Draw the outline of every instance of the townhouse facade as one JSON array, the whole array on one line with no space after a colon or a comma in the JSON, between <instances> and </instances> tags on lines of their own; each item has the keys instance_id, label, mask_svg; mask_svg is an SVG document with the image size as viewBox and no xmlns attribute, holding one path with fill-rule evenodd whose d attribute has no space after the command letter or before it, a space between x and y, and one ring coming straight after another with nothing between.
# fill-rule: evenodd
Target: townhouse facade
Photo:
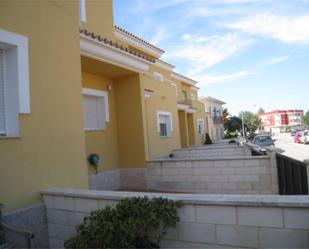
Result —
<instances>
[{"instance_id":1,"label":"townhouse facade","mask_svg":"<svg viewBox=\"0 0 309 249\"><path fill-rule=\"evenodd\" d=\"M137 188L143 185L146 161L158 157L169 154L172 149L203 144L206 130L207 120L203 103L198 100L196 82L174 71L174 66L160 59L164 51L121 28L113 24L112 0L100 1L43 1L31 2L1 1L0 6L0 189L0 199L5 205L7 210L15 210L41 201L40 190L51 187L105 189ZM95 168L89 159L93 155L97 155L100 159Z\"/></svg>"},{"instance_id":2,"label":"townhouse facade","mask_svg":"<svg viewBox=\"0 0 309 249\"><path fill-rule=\"evenodd\" d=\"M201 97L200 99L204 104L208 122L208 127L209 135L212 140L219 140L223 138L224 138L224 130L223 109L223 105L226 104L226 103L218 99L209 96L207 97Z\"/></svg>"}]
</instances>

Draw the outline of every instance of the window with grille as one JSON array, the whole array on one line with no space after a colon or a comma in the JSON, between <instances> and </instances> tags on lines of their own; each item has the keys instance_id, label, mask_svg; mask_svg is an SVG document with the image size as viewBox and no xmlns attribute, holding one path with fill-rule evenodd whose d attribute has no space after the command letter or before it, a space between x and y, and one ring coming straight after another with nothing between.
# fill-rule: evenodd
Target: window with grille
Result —
<instances>
[{"instance_id":1,"label":"window with grille","mask_svg":"<svg viewBox=\"0 0 309 249\"><path fill-rule=\"evenodd\" d=\"M173 129L172 126L172 117L171 113L167 112L158 112L157 114L158 128L158 132L161 138L162 137L170 137L172 134Z\"/></svg>"},{"instance_id":2,"label":"window with grille","mask_svg":"<svg viewBox=\"0 0 309 249\"><path fill-rule=\"evenodd\" d=\"M109 120L108 101L108 97L107 92L90 89L83 88L83 96L84 118L84 129L89 131L102 130L106 129L106 124Z\"/></svg>"},{"instance_id":3,"label":"window with grille","mask_svg":"<svg viewBox=\"0 0 309 249\"><path fill-rule=\"evenodd\" d=\"M198 125L198 133L200 134L204 134L205 132L204 120L202 119L198 119L198 123L197 121Z\"/></svg>"},{"instance_id":4,"label":"window with grille","mask_svg":"<svg viewBox=\"0 0 309 249\"><path fill-rule=\"evenodd\" d=\"M29 81L28 56L28 38L24 36L15 33L0 29L0 136L14 137L19 136L19 113L30 114L30 104Z\"/></svg>"},{"instance_id":5,"label":"window with grille","mask_svg":"<svg viewBox=\"0 0 309 249\"><path fill-rule=\"evenodd\" d=\"M4 66L5 62L4 61L4 50L2 49L0 49L0 136L5 136L6 134L6 117L5 98L5 81Z\"/></svg>"}]
</instances>

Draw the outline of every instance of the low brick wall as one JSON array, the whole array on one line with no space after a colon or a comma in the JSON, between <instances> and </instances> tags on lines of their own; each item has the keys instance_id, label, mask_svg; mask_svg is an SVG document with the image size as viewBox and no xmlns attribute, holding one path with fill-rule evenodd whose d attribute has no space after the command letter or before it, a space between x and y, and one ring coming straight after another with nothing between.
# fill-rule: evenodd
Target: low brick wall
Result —
<instances>
[{"instance_id":1,"label":"low brick wall","mask_svg":"<svg viewBox=\"0 0 309 249\"><path fill-rule=\"evenodd\" d=\"M48 246L47 224L46 217L46 212L44 204L36 204L29 207L13 211L8 213L4 213L3 217L3 221L7 224L20 229L24 229L34 232L35 236L32 240L32 248L47 248ZM27 244L25 237L19 234L13 233L7 230L5 234L6 236L6 240L16 248L26 248Z\"/></svg>"},{"instance_id":2,"label":"low brick wall","mask_svg":"<svg viewBox=\"0 0 309 249\"><path fill-rule=\"evenodd\" d=\"M147 162L147 172L146 176L147 188L153 190L197 193L207 193L212 194L216 193L225 194L268 194L277 193L273 188L271 171L270 156L264 156L254 157L249 156L245 157L230 157L220 158L198 159L158 159Z\"/></svg>"},{"instance_id":3,"label":"low brick wall","mask_svg":"<svg viewBox=\"0 0 309 249\"><path fill-rule=\"evenodd\" d=\"M142 190L146 189L145 176L145 168L125 168L121 169L99 172L98 174L94 174L89 176L89 189L94 190L112 190L127 189Z\"/></svg>"},{"instance_id":4,"label":"low brick wall","mask_svg":"<svg viewBox=\"0 0 309 249\"><path fill-rule=\"evenodd\" d=\"M237 195L211 195L189 194L163 194L128 192L61 189L51 189L42 191L47 211L49 242L50 248L62 248L64 241L74 236L76 225L81 223L84 216L88 215L90 211L110 205L116 205L121 198L136 196L164 197L174 200L181 200L185 205L179 209L180 221L175 229L171 229L161 244L161 248L227 248L231 249L242 248L308 248L309 224L309 199L305 196L259 196Z\"/></svg>"},{"instance_id":5,"label":"low brick wall","mask_svg":"<svg viewBox=\"0 0 309 249\"><path fill-rule=\"evenodd\" d=\"M219 157L238 156L247 156L251 155L251 150L246 147L234 145L216 146L208 146L204 145L206 146L190 147L186 149L179 149L173 150L171 154L172 154L174 158L210 158L214 157L219 158Z\"/></svg>"}]
</instances>

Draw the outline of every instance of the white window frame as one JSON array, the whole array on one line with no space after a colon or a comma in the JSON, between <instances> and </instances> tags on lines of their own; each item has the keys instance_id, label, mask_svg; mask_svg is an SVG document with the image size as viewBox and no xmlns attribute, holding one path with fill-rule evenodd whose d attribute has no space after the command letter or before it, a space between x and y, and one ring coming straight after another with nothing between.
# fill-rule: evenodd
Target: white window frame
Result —
<instances>
[{"instance_id":1,"label":"white window frame","mask_svg":"<svg viewBox=\"0 0 309 249\"><path fill-rule=\"evenodd\" d=\"M86 21L86 0L79 0L79 5L80 17L80 21L81 23L85 23Z\"/></svg>"},{"instance_id":2,"label":"white window frame","mask_svg":"<svg viewBox=\"0 0 309 249\"><path fill-rule=\"evenodd\" d=\"M104 117L105 124L106 123L110 121L109 107L108 94L106 91L97 90L86 88L82 88L82 94L84 99L84 95L86 96L90 96L100 98L102 98L104 102L104 108L105 106L104 112L105 116ZM86 131L90 131L105 130L106 128L107 127L99 128L90 128L84 127L85 132Z\"/></svg>"},{"instance_id":3,"label":"white window frame","mask_svg":"<svg viewBox=\"0 0 309 249\"><path fill-rule=\"evenodd\" d=\"M197 118L197 129L199 134L204 134L205 132L205 124L204 119L199 118L198 120ZM201 132L199 132L199 127L201 123Z\"/></svg>"},{"instance_id":4,"label":"white window frame","mask_svg":"<svg viewBox=\"0 0 309 249\"><path fill-rule=\"evenodd\" d=\"M154 72L153 75L154 79L158 81L163 82L164 80L164 76L161 74L157 72Z\"/></svg>"},{"instance_id":5,"label":"white window frame","mask_svg":"<svg viewBox=\"0 0 309 249\"><path fill-rule=\"evenodd\" d=\"M0 49L4 51L4 71L5 77L4 81L5 87L5 105L6 107L5 112L6 124L5 137L12 137L19 136L19 114L30 114L30 101L29 78L29 66L28 43L28 38L24 36L1 29L0 30Z\"/></svg>"},{"instance_id":6,"label":"white window frame","mask_svg":"<svg viewBox=\"0 0 309 249\"><path fill-rule=\"evenodd\" d=\"M167 136L160 136L162 138L171 137L173 132L173 128L172 113L170 112L161 111L157 111L157 130L159 134L160 135L160 116L164 116L168 117L169 125L167 125Z\"/></svg>"}]
</instances>

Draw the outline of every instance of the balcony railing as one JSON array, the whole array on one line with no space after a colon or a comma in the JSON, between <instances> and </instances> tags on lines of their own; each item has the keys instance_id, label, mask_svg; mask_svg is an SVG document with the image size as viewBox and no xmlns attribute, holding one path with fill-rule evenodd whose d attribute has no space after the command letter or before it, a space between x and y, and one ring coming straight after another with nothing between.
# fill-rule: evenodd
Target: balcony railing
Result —
<instances>
[{"instance_id":1,"label":"balcony railing","mask_svg":"<svg viewBox=\"0 0 309 249\"><path fill-rule=\"evenodd\" d=\"M213 117L213 123L216 124L223 124L223 117Z\"/></svg>"}]
</instances>

